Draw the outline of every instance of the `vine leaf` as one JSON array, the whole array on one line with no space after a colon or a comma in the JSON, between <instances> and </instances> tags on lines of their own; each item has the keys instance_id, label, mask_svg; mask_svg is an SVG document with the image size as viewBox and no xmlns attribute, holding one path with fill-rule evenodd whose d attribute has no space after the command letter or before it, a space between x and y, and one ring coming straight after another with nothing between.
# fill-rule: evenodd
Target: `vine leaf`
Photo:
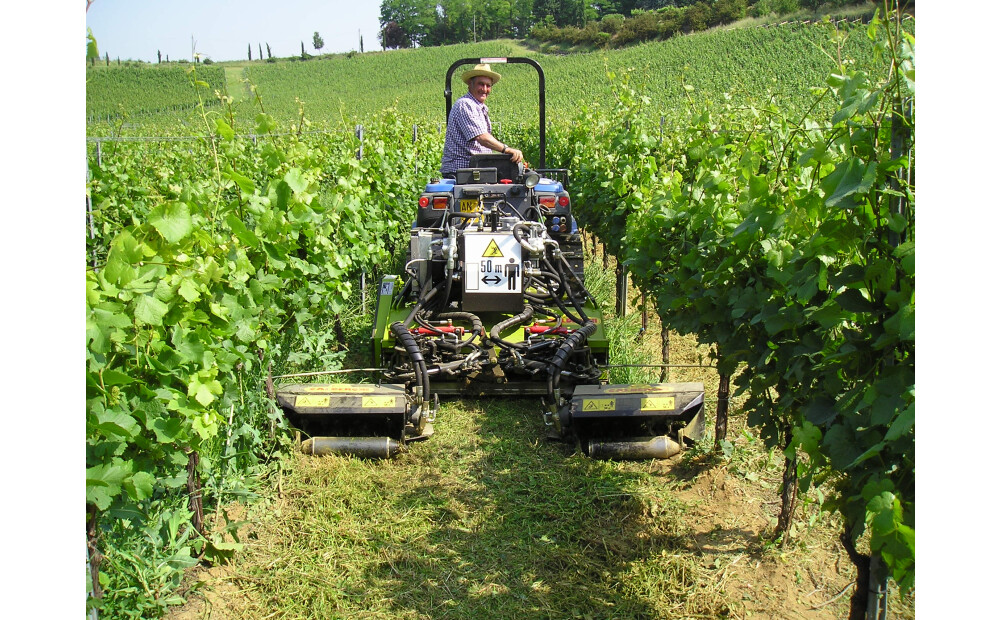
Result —
<instances>
[{"instance_id":1,"label":"vine leaf","mask_svg":"<svg viewBox=\"0 0 1000 620\"><path fill-rule=\"evenodd\" d=\"M876 178L878 162L872 162L867 165L860 158L852 158L838 164L834 170L821 181L820 185L827 196L825 204L832 207L851 207L855 205L855 197L859 194L865 194L870 190Z\"/></svg>"},{"instance_id":2,"label":"vine leaf","mask_svg":"<svg viewBox=\"0 0 1000 620\"><path fill-rule=\"evenodd\" d=\"M175 245L193 231L193 224L188 204L181 202L168 202L153 209L150 213L149 221L165 240Z\"/></svg>"},{"instance_id":3,"label":"vine leaf","mask_svg":"<svg viewBox=\"0 0 1000 620\"><path fill-rule=\"evenodd\" d=\"M168 306L163 302L150 295L142 295L137 299L135 307L134 315L137 321L151 326L157 326L162 325L162 319L168 310Z\"/></svg>"}]
</instances>

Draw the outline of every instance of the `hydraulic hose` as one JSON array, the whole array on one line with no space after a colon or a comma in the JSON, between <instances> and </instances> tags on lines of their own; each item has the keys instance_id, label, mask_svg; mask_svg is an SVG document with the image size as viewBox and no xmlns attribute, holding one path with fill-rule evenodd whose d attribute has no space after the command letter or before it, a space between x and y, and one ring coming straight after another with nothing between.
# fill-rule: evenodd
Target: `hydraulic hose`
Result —
<instances>
[{"instance_id":1,"label":"hydraulic hose","mask_svg":"<svg viewBox=\"0 0 1000 620\"><path fill-rule=\"evenodd\" d=\"M504 348L509 349L513 349L518 346L504 341L500 336L501 332L508 328L525 322L531 319L534 314L534 308L529 304L525 304L521 313L497 324L490 330L489 336L491 341Z\"/></svg>"},{"instance_id":2,"label":"hydraulic hose","mask_svg":"<svg viewBox=\"0 0 1000 620\"><path fill-rule=\"evenodd\" d=\"M422 294L405 320L402 322L404 326L408 326L412 322L417 313L445 286L445 282L438 283L438 285Z\"/></svg>"},{"instance_id":3,"label":"hydraulic hose","mask_svg":"<svg viewBox=\"0 0 1000 620\"><path fill-rule=\"evenodd\" d=\"M415 339L403 323L397 321L390 325L390 329L398 342L403 346L410 357L414 369L416 381L421 385L423 402L428 405L430 397L430 382L425 360Z\"/></svg>"},{"instance_id":4,"label":"hydraulic hose","mask_svg":"<svg viewBox=\"0 0 1000 620\"><path fill-rule=\"evenodd\" d=\"M589 319L581 327L566 337L553 356L549 373L549 396L555 401L555 392L559 386L559 380L571 354L580 346L586 343L587 339L596 332L597 323Z\"/></svg>"},{"instance_id":5,"label":"hydraulic hose","mask_svg":"<svg viewBox=\"0 0 1000 620\"><path fill-rule=\"evenodd\" d=\"M578 275L573 271L572 267L566 259L565 256L560 256L560 260L565 269L568 271L580 288L596 307L600 307L597 301L586 287Z\"/></svg>"},{"instance_id":6,"label":"hydraulic hose","mask_svg":"<svg viewBox=\"0 0 1000 620\"><path fill-rule=\"evenodd\" d=\"M554 271L559 274L559 279L560 285L566 293L567 296L574 307L584 321L576 321L581 324L590 321L580 302L572 292L565 277L561 264L557 262L557 267L554 267L547 257L543 257L542 262L550 271ZM576 319L567 313L568 316L575 321ZM559 306L562 310L562 305Z\"/></svg>"}]
</instances>

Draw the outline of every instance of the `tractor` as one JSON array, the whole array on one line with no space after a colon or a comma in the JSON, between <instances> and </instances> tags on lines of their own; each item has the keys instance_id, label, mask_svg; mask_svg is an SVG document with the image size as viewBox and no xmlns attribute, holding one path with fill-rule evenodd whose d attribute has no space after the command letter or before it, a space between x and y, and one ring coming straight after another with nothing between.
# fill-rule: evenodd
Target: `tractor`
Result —
<instances>
[{"instance_id":1,"label":"tractor","mask_svg":"<svg viewBox=\"0 0 1000 620\"><path fill-rule=\"evenodd\" d=\"M307 454L346 454L369 458L389 458L432 436L434 424L448 424L437 416L441 398L484 397L530 397L540 399L546 437L577 444L588 457L614 459L670 458L704 434L704 387L702 383L608 384L609 344L599 306L585 286L583 247L566 187L571 171L545 168L545 80L542 68L533 58L460 58L449 67L445 79L445 113L451 112L451 74L464 64L529 64L538 74L539 112L539 166L533 169L502 154L473 155L469 168L459 169L453 179L430 179L418 197L403 274L384 276L379 285L371 337L372 359L377 375L374 383L312 383L279 385L275 397L293 426L306 434L300 448Z\"/></svg>"}]
</instances>

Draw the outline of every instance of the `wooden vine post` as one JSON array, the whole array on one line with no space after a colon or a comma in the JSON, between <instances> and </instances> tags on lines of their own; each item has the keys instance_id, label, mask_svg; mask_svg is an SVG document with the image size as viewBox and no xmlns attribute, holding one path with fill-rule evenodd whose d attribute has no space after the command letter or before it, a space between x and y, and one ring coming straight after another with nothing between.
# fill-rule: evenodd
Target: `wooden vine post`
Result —
<instances>
[{"instance_id":1,"label":"wooden vine post","mask_svg":"<svg viewBox=\"0 0 1000 620\"><path fill-rule=\"evenodd\" d=\"M626 316L628 309L627 301L628 279L628 272L621 260L617 260L615 269L616 277L616 316Z\"/></svg>"},{"instance_id":2,"label":"wooden vine post","mask_svg":"<svg viewBox=\"0 0 1000 620\"><path fill-rule=\"evenodd\" d=\"M661 328L660 332L661 342L661 360L664 365L661 369L659 382L667 382L669 379L669 369L667 366L670 362L670 338L668 324L661 314Z\"/></svg>"},{"instance_id":3,"label":"wooden vine post","mask_svg":"<svg viewBox=\"0 0 1000 620\"><path fill-rule=\"evenodd\" d=\"M93 598L100 599L103 593L100 584L99 576L100 572L100 566L103 560L103 555L98 548L97 539L98 510L95 505L88 503L86 507L87 513L86 528L87 526L87 539L88 561L91 583L91 591Z\"/></svg>"},{"instance_id":4,"label":"wooden vine post","mask_svg":"<svg viewBox=\"0 0 1000 620\"><path fill-rule=\"evenodd\" d=\"M719 374L719 385L717 395L717 407L714 442L714 450L717 454L721 452L721 442L726 439L728 427L728 414L731 376L720 371Z\"/></svg>"},{"instance_id":5,"label":"wooden vine post","mask_svg":"<svg viewBox=\"0 0 1000 620\"><path fill-rule=\"evenodd\" d=\"M197 471L199 460L199 456L197 452L192 450L188 454L189 458L187 466L187 486L189 497L189 508L193 514L192 519L192 524L197 532L204 535L204 523L203 500L202 496L200 478Z\"/></svg>"}]
</instances>

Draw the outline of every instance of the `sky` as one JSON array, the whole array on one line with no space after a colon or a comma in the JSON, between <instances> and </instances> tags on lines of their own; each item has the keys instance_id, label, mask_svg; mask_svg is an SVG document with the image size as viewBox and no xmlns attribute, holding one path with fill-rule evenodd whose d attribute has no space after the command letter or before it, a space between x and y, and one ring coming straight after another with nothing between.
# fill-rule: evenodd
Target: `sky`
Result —
<instances>
[{"instance_id":1,"label":"sky","mask_svg":"<svg viewBox=\"0 0 1000 620\"><path fill-rule=\"evenodd\" d=\"M248 43L256 60L260 45L266 58L268 43L275 57L299 56L303 42L309 54L346 52L360 49L359 30L367 52L381 48L378 39L380 2L376 0L283 0L279 2L260 0L242 0L238 3L207 0L175 0L168 2L125 0L95 0L86 12L86 24L93 32L102 56L156 62L158 50L171 60L192 59L192 36L196 52L215 61L246 60ZM326 44L318 53L312 45L313 32L318 32Z\"/></svg>"}]
</instances>

